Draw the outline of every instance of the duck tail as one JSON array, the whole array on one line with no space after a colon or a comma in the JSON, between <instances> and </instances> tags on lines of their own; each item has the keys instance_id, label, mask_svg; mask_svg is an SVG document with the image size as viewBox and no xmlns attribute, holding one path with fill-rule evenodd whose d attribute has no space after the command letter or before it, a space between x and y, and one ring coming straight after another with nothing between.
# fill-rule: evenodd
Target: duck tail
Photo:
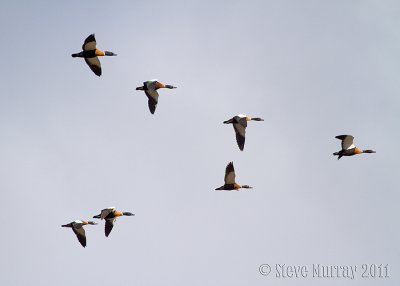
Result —
<instances>
[{"instance_id":1,"label":"duck tail","mask_svg":"<svg viewBox=\"0 0 400 286\"><path fill-rule=\"evenodd\" d=\"M334 156L338 156L338 160L343 156L343 152L341 151L333 153Z\"/></svg>"}]
</instances>

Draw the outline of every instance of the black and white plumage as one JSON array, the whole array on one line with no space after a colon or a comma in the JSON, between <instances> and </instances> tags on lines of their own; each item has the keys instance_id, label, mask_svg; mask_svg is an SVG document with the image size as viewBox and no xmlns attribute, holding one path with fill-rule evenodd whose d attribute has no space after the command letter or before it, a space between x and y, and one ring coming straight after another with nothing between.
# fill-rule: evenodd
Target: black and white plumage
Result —
<instances>
[{"instance_id":1,"label":"black and white plumage","mask_svg":"<svg viewBox=\"0 0 400 286\"><path fill-rule=\"evenodd\" d=\"M225 124L232 124L235 132L236 138L237 143L240 150L243 151L244 149L246 134L247 121L253 120L254 121L265 121L261 118L254 118L247 116L243 114L238 114L240 115L235 116L232 118L223 122Z\"/></svg>"},{"instance_id":2,"label":"black and white plumage","mask_svg":"<svg viewBox=\"0 0 400 286\"><path fill-rule=\"evenodd\" d=\"M357 147L353 144L354 138L352 135L339 135L334 138L341 140L341 145L342 149L340 151L333 153L334 156L338 156L338 160L343 156L352 156L357 154L368 153L376 153L376 151L372 150L362 150Z\"/></svg>"},{"instance_id":3,"label":"black and white plumage","mask_svg":"<svg viewBox=\"0 0 400 286\"><path fill-rule=\"evenodd\" d=\"M62 225L62 227L67 227L72 228L73 231L78 239L78 240L83 247L86 247L86 236L85 231L83 227L84 225L88 225L88 224L92 225L96 225L97 223L92 221L88 221L76 220L66 225Z\"/></svg>"},{"instance_id":4,"label":"black and white plumage","mask_svg":"<svg viewBox=\"0 0 400 286\"><path fill-rule=\"evenodd\" d=\"M158 103L159 95L158 91L157 90L161 88L175 89L177 87L170 85L166 85L160 82L156 79L152 79L154 80L150 80L143 83L143 86L135 88L137 89L135 90L143 90L145 93L148 99L148 106L151 113L152 114L154 114Z\"/></svg>"},{"instance_id":5,"label":"black and white plumage","mask_svg":"<svg viewBox=\"0 0 400 286\"><path fill-rule=\"evenodd\" d=\"M239 185L235 180L236 177L234 167L233 162L229 162L225 170L224 185L214 190L227 190L225 191L238 190L242 188L251 189L253 188L247 185Z\"/></svg>"},{"instance_id":6,"label":"black and white plumage","mask_svg":"<svg viewBox=\"0 0 400 286\"><path fill-rule=\"evenodd\" d=\"M93 217L93 218L97 218L103 220L104 218L105 222L105 236L108 237L112 230L117 217L122 216L133 216L135 215L129 212L121 212L116 210L115 207L109 207L104 209L102 209L100 214Z\"/></svg>"},{"instance_id":7,"label":"black and white plumage","mask_svg":"<svg viewBox=\"0 0 400 286\"><path fill-rule=\"evenodd\" d=\"M112 52L106 51L104 51L104 52L96 48L96 41L95 36L96 35L92 34L85 39L83 46L82 44L82 49L83 51L79 53L72 54L72 57L82 57L86 60L85 61L90 68L97 76L101 76L102 72L100 60L99 60L98 56L116 56L116 54Z\"/></svg>"}]
</instances>

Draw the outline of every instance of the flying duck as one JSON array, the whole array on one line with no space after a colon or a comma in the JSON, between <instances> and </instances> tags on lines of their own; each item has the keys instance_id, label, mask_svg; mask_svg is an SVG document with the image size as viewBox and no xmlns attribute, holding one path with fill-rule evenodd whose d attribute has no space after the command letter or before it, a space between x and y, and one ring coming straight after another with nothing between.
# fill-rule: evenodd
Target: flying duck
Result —
<instances>
[{"instance_id":1,"label":"flying duck","mask_svg":"<svg viewBox=\"0 0 400 286\"><path fill-rule=\"evenodd\" d=\"M84 225L88 225L88 224L92 225L96 225L97 223L92 221L88 221L76 220L68 224L62 225L62 227L67 227L72 228L73 231L77 237L80 243L83 247L86 247L86 238L85 231L83 227Z\"/></svg>"},{"instance_id":2,"label":"flying duck","mask_svg":"<svg viewBox=\"0 0 400 286\"><path fill-rule=\"evenodd\" d=\"M341 142L342 150L339 151L332 154L336 157L337 155L339 160L342 156L352 156L357 154L368 153L376 153L376 151L370 150L362 150L356 147L353 143L354 137L351 135L339 135L335 137L343 142Z\"/></svg>"},{"instance_id":3,"label":"flying duck","mask_svg":"<svg viewBox=\"0 0 400 286\"><path fill-rule=\"evenodd\" d=\"M101 76L102 71L101 70L101 65L98 56L116 56L117 54L107 51L102 51L96 48L96 42L95 35L91 33L86 39L82 47L82 51L78 53L72 54L72 57L83 57L90 68L97 76Z\"/></svg>"},{"instance_id":4,"label":"flying duck","mask_svg":"<svg viewBox=\"0 0 400 286\"><path fill-rule=\"evenodd\" d=\"M108 237L110 233L113 228L116 218L120 216L133 216L135 215L129 212L120 212L115 209L115 207L109 207L104 209L103 209L100 214L93 217L93 218L97 218L102 220L105 219L105 236Z\"/></svg>"},{"instance_id":5,"label":"flying duck","mask_svg":"<svg viewBox=\"0 0 400 286\"><path fill-rule=\"evenodd\" d=\"M224 177L225 184L222 186L214 190L225 190L229 191L234 190L238 190L242 188L251 189L253 188L247 185L240 185L235 182L235 173L234 169L233 162L231 162L226 166L225 175L225 179Z\"/></svg>"},{"instance_id":6,"label":"flying duck","mask_svg":"<svg viewBox=\"0 0 400 286\"><path fill-rule=\"evenodd\" d=\"M240 115L235 116L232 118L223 122L225 124L231 124L232 122L236 135L236 139L238 146L241 151L243 151L245 143L245 136L247 124L247 121L252 121L250 120L257 121L264 121L264 119L260 118L254 118L247 116L243 114L238 114Z\"/></svg>"},{"instance_id":7,"label":"flying duck","mask_svg":"<svg viewBox=\"0 0 400 286\"><path fill-rule=\"evenodd\" d=\"M156 79L152 79L154 80L150 80L143 83L143 86L135 88L137 89L135 90L143 90L148 98L148 103L149 109L152 114L154 114L156 107L158 103L158 99L159 95L157 91L158 89L163 88L173 89L177 88L177 87L170 85L166 85L160 82Z\"/></svg>"}]
</instances>

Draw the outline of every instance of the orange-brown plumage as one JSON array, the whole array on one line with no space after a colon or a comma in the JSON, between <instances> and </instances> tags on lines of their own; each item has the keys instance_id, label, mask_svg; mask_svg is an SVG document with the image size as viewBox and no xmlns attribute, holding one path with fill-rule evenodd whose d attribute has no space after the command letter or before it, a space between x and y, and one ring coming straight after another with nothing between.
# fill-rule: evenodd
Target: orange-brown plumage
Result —
<instances>
[{"instance_id":1,"label":"orange-brown plumage","mask_svg":"<svg viewBox=\"0 0 400 286\"><path fill-rule=\"evenodd\" d=\"M354 151L356 154L360 154L364 152L360 149L356 147Z\"/></svg>"},{"instance_id":2,"label":"orange-brown plumage","mask_svg":"<svg viewBox=\"0 0 400 286\"><path fill-rule=\"evenodd\" d=\"M160 88L165 88L165 84L162 83L158 81L155 83L157 89Z\"/></svg>"},{"instance_id":3,"label":"orange-brown plumage","mask_svg":"<svg viewBox=\"0 0 400 286\"><path fill-rule=\"evenodd\" d=\"M234 189L237 190L241 188L241 185L240 185L236 183L234 183Z\"/></svg>"},{"instance_id":4,"label":"orange-brown plumage","mask_svg":"<svg viewBox=\"0 0 400 286\"><path fill-rule=\"evenodd\" d=\"M114 215L116 217L121 216L124 214L122 212L116 211L115 210Z\"/></svg>"},{"instance_id":5,"label":"orange-brown plumage","mask_svg":"<svg viewBox=\"0 0 400 286\"><path fill-rule=\"evenodd\" d=\"M95 50L95 55L98 56L104 56L105 54L106 53L98 49Z\"/></svg>"}]
</instances>

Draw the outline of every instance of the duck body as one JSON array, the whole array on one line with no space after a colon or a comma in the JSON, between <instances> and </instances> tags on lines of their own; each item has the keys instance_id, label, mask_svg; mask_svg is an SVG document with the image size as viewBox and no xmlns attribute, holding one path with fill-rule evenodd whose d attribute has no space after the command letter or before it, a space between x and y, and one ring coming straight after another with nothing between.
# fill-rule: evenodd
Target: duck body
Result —
<instances>
[{"instance_id":1,"label":"duck body","mask_svg":"<svg viewBox=\"0 0 400 286\"><path fill-rule=\"evenodd\" d=\"M90 68L97 76L101 76L102 73L101 64L98 58L100 56L116 56L116 54L112 52L106 51L102 51L96 48L96 41L95 36L96 35L92 34L86 38L84 43L82 47L83 52L82 50L81 52L72 54L71 56L75 58L76 57L84 58L86 63Z\"/></svg>"},{"instance_id":2,"label":"duck body","mask_svg":"<svg viewBox=\"0 0 400 286\"><path fill-rule=\"evenodd\" d=\"M73 232L74 232L78 239L78 240L83 247L86 247L86 236L85 231L83 227L84 225L88 225L88 224L92 225L96 225L98 223L91 221L76 220L68 224L62 225L62 227L72 228Z\"/></svg>"},{"instance_id":3,"label":"duck body","mask_svg":"<svg viewBox=\"0 0 400 286\"><path fill-rule=\"evenodd\" d=\"M353 144L354 138L352 135L339 135L334 138L336 138L342 141L341 144L342 148L340 151L333 153L334 156L338 156L338 161L341 157L346 156L351 156L359 154L368 153L376 153L376 151L372 150L363 150L357 147Z\"/></svg>"},{"instance_id":4,"label":"duck body","mask_svg":"<svg viewBox=\"0 0 400 286\"><path fill-rule=\"evenodd\" d=\"M143 83L143 86L135 88L137 89L135 90L143 90L145 93L148 99L148 106L151 113L152 114L154 114L158 103L159 93L156 91L161 88L175 89L176 87L172 85L166 85L160 82L156 79L152 79L154 80L150 80Z\"/></svg>"},{"instance_id":5,"label":"duck body","mask_svg":"<svg viewBox=\"0 0 400 286\"><path fill-rule=\"evenodd\" d=\"M103 220L104 218L105 222L105 236L108 237L112 230L117 217L124 216L133 216L135 215L129 212L121 212L116 210L115 207L109 207L107 208L102 210L100 214L93 217L93 218L97 218Z\"/></svg>"},{"instance_id":6,"label":"duck body","mask_svg":"<svg viewBox=\"0 0 400 286\"><path fill-rule=\"evenodd\" d=\"M240 115L235 116L232 118L223 122L225 124L232 124L235 132L236 138L237 143L240 150L243 151L244 149L246 133L247 121L252 121L250 120L257 121L265 121L261 118L257 118L259 117L253 118L243 114L238 114Z\"/></svg>"},{"instance_id":7,"label":"duck body","mask_svg":"<svg viewBox=\"0 0 400 286\"><path fill-rule=\"evenodd\" d=\"M235 172L233 164L233 162L230 162L226 167L224 180L225 184L224 185L220 187L215 189L216 190L227 190L225 191L238 190L242 188L251 189L253 188L247 185L239 185L239 184L235 182Z\"/></svg>"},{"instance_id":8,"label":"duck body","mask_svg":"<svg viewBox=\"0 0 400 286\"><path fill-rule=\"evenodd\" d=\"M117 54L110 54L111 52L106 51L104 52L100 50L96 49L94 50L92 50L82 51L78 53L72 54L72 57L90 58L93 58L99 56L114 56Z\"/></svg>"},{"instance_id":9,"label":"duck body","mask_svg":"<svg viewBox=\"0 0 400 286\"><path fill-rule=\"evenodd\" d=\"M224 191L238 190L243 187L241 186L240 185L235 183L236 184L224 184L224 185L220 187L215 189L216 190L226 190Z\"/></svg>"}]
</instances>

